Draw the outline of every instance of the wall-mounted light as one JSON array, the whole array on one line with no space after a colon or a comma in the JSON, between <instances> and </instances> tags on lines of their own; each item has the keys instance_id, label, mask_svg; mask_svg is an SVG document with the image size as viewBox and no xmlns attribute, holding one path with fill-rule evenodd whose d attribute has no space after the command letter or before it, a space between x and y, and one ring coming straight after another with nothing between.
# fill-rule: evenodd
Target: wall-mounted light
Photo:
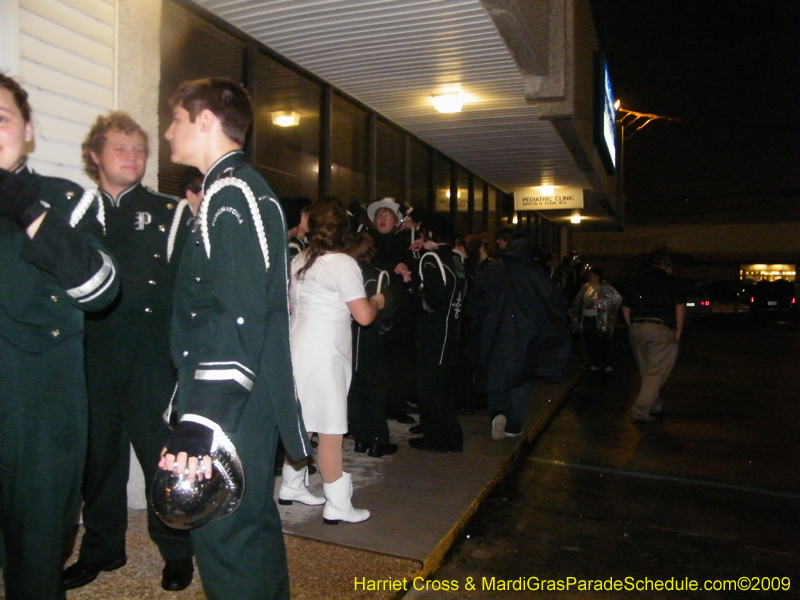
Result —
<instances>
[{"instance_id":1,"label":"wall-mounted light","mask_svg":"<svg viewBox=\"0 0 800 600\"><path fill-rule=\"evenodd\" d=\"M515 212L511 221L513 225L517 225L519 221L518 216L519 215Z\"/></svg>"},{"instance_id":2,"label":"wall-mounted light","mask_svg":"<svg viewBox=\"0 0 800 600\"><path fill-rule=\"evenodd\" d=\"M461 93L453 93L451 94L445 94L436 96L432 96L433 104L438 111L442 113L454 113L461 112L463 103L463 98Z\"/></svg>"},{"instance_id":3,"label":"wall-mounted light","mask_svg":"<svg viewBox=\"0 0 800 600\"><path fill-rule=\"evenodd\" d=\"M283 127L290 127L299 125L300 116L299 113L292 111L276 111L271 113L272 120L273 124Z\"/></svg>"},{"instance_id":4,"label":"wall-mounted light","mask_svg":"<svg viewBox=\"0 0 800 600\"><path fill-rule=\"evenodd\" d=\"M579 210L573 210L569 221L573 224L580 224L582 219L581 214Z\"/></svg>"}]
</instances>

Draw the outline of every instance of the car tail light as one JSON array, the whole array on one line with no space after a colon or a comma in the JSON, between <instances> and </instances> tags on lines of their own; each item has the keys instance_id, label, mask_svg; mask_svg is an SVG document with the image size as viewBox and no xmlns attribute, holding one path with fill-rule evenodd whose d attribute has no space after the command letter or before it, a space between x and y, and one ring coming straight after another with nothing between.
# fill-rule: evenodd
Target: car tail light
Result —
<instances>
[{"instance_id":1,"label":"car tail light","mask_svg":"<svg viewBox=\"0 0 800 600\"><path fill-rule=\"evenodd\" d=\"M750 303L754 303L755 302L754 297L751 296L750 301Z\"/></svg>"},{"instance_id":2,"label":"car tail light","mask_svg":"<svg viewBox=\"0 0 800 600\"><path fill-rule=\"evenodd\" d=\"M700 303L704 306L710 306L710 302L708 301L703 301Z\"/></svg>"}]
</instances>

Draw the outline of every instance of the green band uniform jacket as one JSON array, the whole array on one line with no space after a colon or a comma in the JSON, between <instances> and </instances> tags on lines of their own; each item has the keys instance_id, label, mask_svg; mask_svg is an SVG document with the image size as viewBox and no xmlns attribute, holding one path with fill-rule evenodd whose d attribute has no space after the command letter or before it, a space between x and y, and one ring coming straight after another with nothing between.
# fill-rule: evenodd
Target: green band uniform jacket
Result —
<instances>
[{"instance_id":1,"label":"green band uniform jacket","mask_svg":"<svg viewBox=\"0 0 800 600\"><path fill-rule=\"evenodd\" d=\"M16 224L0 217L0 365L0 527L6 552L4 570L6 598L58 598L63 589L61 570L72 540L80 502L80 489L87 442L87 407L83 352L84 312L104 308L118 293L117 269L110 255L91 234L95 223L90 217L71 227L68 218L84 192L79 186L66 180L40 176L22 165L16 172L36 188L39 199L50 206L33 240Z\"/></svg>"},{"instance_id":2,"label":"green band uniform jacket","mask_svg":"<svg viewBox=\"0 0 800 600\"><path fill-rule=\"evenodd\" d=\"M176 282L172 337L173 359L179 370L178 410L181 415L199 415L219 426L224 432L235 432L248 401L266 402L278 425L282 441L289 455L296 459L306 456L310 450L295 391L289 339L287 243L283 214L275 195L260 175L246 163L242 151L223 156L208 172L204 182L204 195L214 191L210 201L204 200L197 219L184 247Z\"/></svg>"}]
</instances>

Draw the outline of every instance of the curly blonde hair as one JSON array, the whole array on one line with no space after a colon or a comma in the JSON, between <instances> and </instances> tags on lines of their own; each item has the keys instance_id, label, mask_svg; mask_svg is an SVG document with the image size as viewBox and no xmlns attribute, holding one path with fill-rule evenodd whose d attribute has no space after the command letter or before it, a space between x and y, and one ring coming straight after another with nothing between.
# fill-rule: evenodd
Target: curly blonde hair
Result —
<instances>
[{"instance_id":1,"label":"curly blonde hair","mask_svg":"<svg viewBox=\"0 0 800 600\"><path fill-rule=\"evenodd\" d=\"M124 111L116 111L105 115L99 115L92 126L81 146L84 171L95 183L100 183L100 169L92 157L92 153L99 154L103 151L106 141L106 132L114 130L129 135L139 134L143 138L145 147L145 154L149 157L149 146L148 135L140 125Z\"/></svg>"}]
</instances>

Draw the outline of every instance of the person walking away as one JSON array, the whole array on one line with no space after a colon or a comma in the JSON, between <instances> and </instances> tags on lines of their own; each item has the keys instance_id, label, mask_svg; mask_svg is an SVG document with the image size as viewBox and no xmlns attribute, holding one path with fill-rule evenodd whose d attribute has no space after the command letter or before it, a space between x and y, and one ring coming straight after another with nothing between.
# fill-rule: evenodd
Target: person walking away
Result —
<instances>
[{"instance_id":1,"label":"person walking away","mask_svg":"<svg viewBox=\"0 0 800 600\"><path fill-rule=\"evenodd\" d=\"M584 284L576 295L572 308L572 327L574 331L582 332L591 371L613 372L613 351L612 338L618 312L622 299L618 291L609 283L603 280L603 271L598 267L591 267L588 271L588 282Z\"/></svg>"},{"instance_id":2,"label":"person walking away","mask_svg":"<svg viewBox=\"0 0 800 600\"><path fill-rule=\"evenodd\" d=\"M574 369L571 360L571 338L566 311L566 300L557 285L548 278L547 272L532 259L530 240L524 232L516 232L510 237L504 255L485 269L468 299L467 310L471 330L465 350L475 369L475 385L478 392L486 393L493 440L500 440L523 435L525 410L530 394L529 381L538 376L548 381L560 381L573 375Z\"/></svg>"},{"instance_id":3,"label":"person walking away","mask_svg":"<svg viewBox=\"0 0 800 600\"><path fill-rule=\"evenodd\" d=\"M637 397L631 408L631 417L634 422L645 423L656 421L663 412L663 403L659 393L672 370L678 355L679 345L686 319L686 303L684 293L678 281L673 275L671 255L665 251L655 251L651 256L649 269L627 289L623 299L622 310L624 318L629 327L629 338L641 379L641 386Z\"/></svg>"}]
</instances>

